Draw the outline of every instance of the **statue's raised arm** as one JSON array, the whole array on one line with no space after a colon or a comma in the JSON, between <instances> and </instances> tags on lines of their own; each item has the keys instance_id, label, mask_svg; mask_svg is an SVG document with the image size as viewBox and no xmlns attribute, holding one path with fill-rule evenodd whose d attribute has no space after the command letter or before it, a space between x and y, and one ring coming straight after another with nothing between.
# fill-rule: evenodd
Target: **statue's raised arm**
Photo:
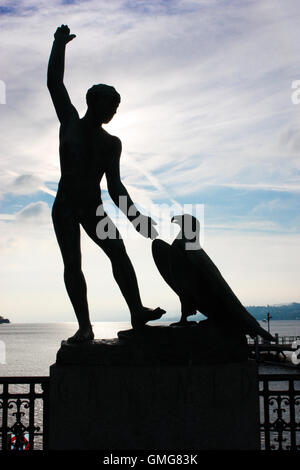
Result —
<instances>
[{"instance_id":1,"label":"statue's raised arm","mask_svg":"<svg viewBox=\"0 0 300 470\"><path fill-rule=\"evenodd\" d=\"M59 121L63 124L73 115L77 112L71 101L65 86L63 82L65 61L65 52L66 44L76 37L74 34L70 34L70 28L66 25L62 25L56 29L54 36L54 40L48 64L47 79L47 85L56 111Z\"/></svg>"}]
</instances>

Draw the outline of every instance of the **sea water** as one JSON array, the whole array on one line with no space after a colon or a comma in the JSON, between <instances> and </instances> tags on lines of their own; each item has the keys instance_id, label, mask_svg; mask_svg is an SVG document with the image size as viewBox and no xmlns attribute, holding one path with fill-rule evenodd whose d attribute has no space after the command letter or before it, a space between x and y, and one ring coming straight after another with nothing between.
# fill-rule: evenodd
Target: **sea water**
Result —
<instances>
[{"instance_id":1,"label":"sea water","mask_svg":"<svg viewBox=\"0 0 300 470\"><path fill-rule=\"evenodd\" d=\"M49 376L49 366L56 362L56 354L61 345L61 341L66 339L75 333L78 325L74 322L63 322L59 323L22 323L0 324L0 376ZM96 339L112 338L116 337L118 331L131 328L130 322L93 322L93 327ZM270 322L270 330L273 335L277 333L281 336L300 336L300 321L274 321ZM300 372L300 370L283 366L270 366L260 365L260 372L277 373ZM260 323L265 329L267 324ZM155 322L154 324L165 324L162 322Z\"/></svg>"}]
</instances>

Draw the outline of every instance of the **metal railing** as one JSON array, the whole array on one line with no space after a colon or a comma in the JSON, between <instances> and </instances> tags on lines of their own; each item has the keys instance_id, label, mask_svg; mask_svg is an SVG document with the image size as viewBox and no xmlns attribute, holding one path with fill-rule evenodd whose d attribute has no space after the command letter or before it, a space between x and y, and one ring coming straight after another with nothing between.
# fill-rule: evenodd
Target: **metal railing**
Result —
<instances>
[{"instance_id":1,"label":"metal railing","mask_svg":"<svg viewBox=\"0 0 300 470\"><path fill-rule=\"evenodd\" d=\"M49 377L0 377L0 450L31 450L48 449L49 390ZM259 374L259 381L260 419L261 450L300 450L300 374L282 374L278 375L272 374Z\"/></svg>"},{"instance_id":2,"label":"metal railing","mask_svg":"<svg viewBox=\"0 0 300 470\"><path fill-rule=\"evenodd\" d=\"M277 344L290 344L294 342L295 341L300 340L300 336L281 336L275 335L276 340Z\"/></svg>"},{"instance_id":3,"label":"metal railing","mask_svg":"<svg viewBox=\"0 0 300 470\"><path fill-rule=\"evenodd\" d=\"M282 374L278 375L272 374L268 375L260 374L259 379L260 420L261 446L261 450L300 450L300 374Z\"/></svg>"},{"instance_id":4,"label":"metal railing","mask_svg":"<svg viewBox=\"0 0 300 470\"><path fill-rule=\"evenodd\" d=\"M290 344L297 340L300 341L300 336L280 336L277 334L274 335L276 342L275 344ZM256 339L250 338L252 337L247 336L247 340L248 344L254 344L257 342L258 344L262 344L271 343L268 341L261 337L257 337Z\"/></svg>"},{"instance_id":5,"label":"metal railing","mask_svg":"<svg viewBox=\"0 0 300 470\"><path fill-rule=\"evenodd\" d=\"M0 377L0 384L0 450L40 450L48 448L48 429L49 377L37 377Z\"/></svg>"}]
</instances>

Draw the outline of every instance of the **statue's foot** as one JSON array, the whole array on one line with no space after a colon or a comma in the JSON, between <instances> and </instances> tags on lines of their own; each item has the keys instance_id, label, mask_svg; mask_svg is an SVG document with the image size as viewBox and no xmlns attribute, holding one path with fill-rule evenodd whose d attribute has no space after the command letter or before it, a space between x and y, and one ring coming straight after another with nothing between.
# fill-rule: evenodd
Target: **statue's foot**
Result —
<instances>
[{"instance_id":1,"label":"statue's foot","mask_svg":"<svg viewBox=\"0 0 300 470\"><path fill-rule=\"evenodd\" d=\"M135 314L132 314L131 319L131 323L133 328L135 329L144 327L148 321L153 321L159 319L162 315L166 313L167 312L159 307L155 309L147 308L148 307L143 307L142 309Z\"/></svg>"},{"instance_id":2,"label":"statue's foot","mask_svg":"<svg viewBox=\"0 0 300 470\"><path fill-rule=\"evenodd\" d=\"M94 339L94 334L91 326L87 326L89 327L80 327L78 330L72 337L68 338L67 342L71 344L77 344L92 340Z\"/></svg>"},{"instance_id":3,"label":"statue's foot","mask_svg":"<svg viewBox=\"0 0 300 470\"><path fill-rule=\"evenodd\" d=\"M198 324L197 323L196 321L186 321L188 320L181 321L180 319L180 321L172 323L171 322L170 326L180 327L179 326L183 327L184 325L184 327L194 325Z\"/></svg>"}]
</instances>

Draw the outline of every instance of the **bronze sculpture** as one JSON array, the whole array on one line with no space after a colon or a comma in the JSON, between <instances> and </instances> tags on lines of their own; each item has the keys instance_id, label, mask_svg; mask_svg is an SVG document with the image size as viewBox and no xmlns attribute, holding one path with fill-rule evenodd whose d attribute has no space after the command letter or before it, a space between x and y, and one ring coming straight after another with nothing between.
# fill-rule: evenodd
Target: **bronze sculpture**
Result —
<instances>
[{"instance_id":1,"label":"bronze sculpture","mask_svg":"<svg viewBox=\"0 0 300 470\"><path fill-rule=\"evenodd\" d=\"M156 223L149 217L143 215L138 212L120 178L119 163L121 152L121 141L116 137L111 135L102 128L102 124L108 123L117 111L121 97L113 87L101 84L93 86L87 93L86 98L88 107L85 115L82 119L73 105L63 82L65 53L65 46L76 37L65 24L56 29L48 66L47 84L60 124L60 155L61 177L52 211L53 224L64 263L64 277L66 288L78 321L79 330L67 341L71 343L79 343L90 340L94 337L90 320L85 279L81 269L80 224L92 240L100 247L110 259L114 277L127 303L131 316L131 321L133 328L143 327L148 321L160 318L166 312L160 308L152 309L144 307L141 300L135 272L127 253L121 235L103 209L99 216L95 212L102 206L100 182L104 174L106 175L109 194L116 205L118 205L139 232L147 238L155 238L157 233L154 227ZM99 237L96 228L99 222L103 217L108 228L107 232L114 235ZM127 202L125 209L120 203L121 195ZM145 224L149 230L144 230Z\"/></svg>"}]
</instances>

